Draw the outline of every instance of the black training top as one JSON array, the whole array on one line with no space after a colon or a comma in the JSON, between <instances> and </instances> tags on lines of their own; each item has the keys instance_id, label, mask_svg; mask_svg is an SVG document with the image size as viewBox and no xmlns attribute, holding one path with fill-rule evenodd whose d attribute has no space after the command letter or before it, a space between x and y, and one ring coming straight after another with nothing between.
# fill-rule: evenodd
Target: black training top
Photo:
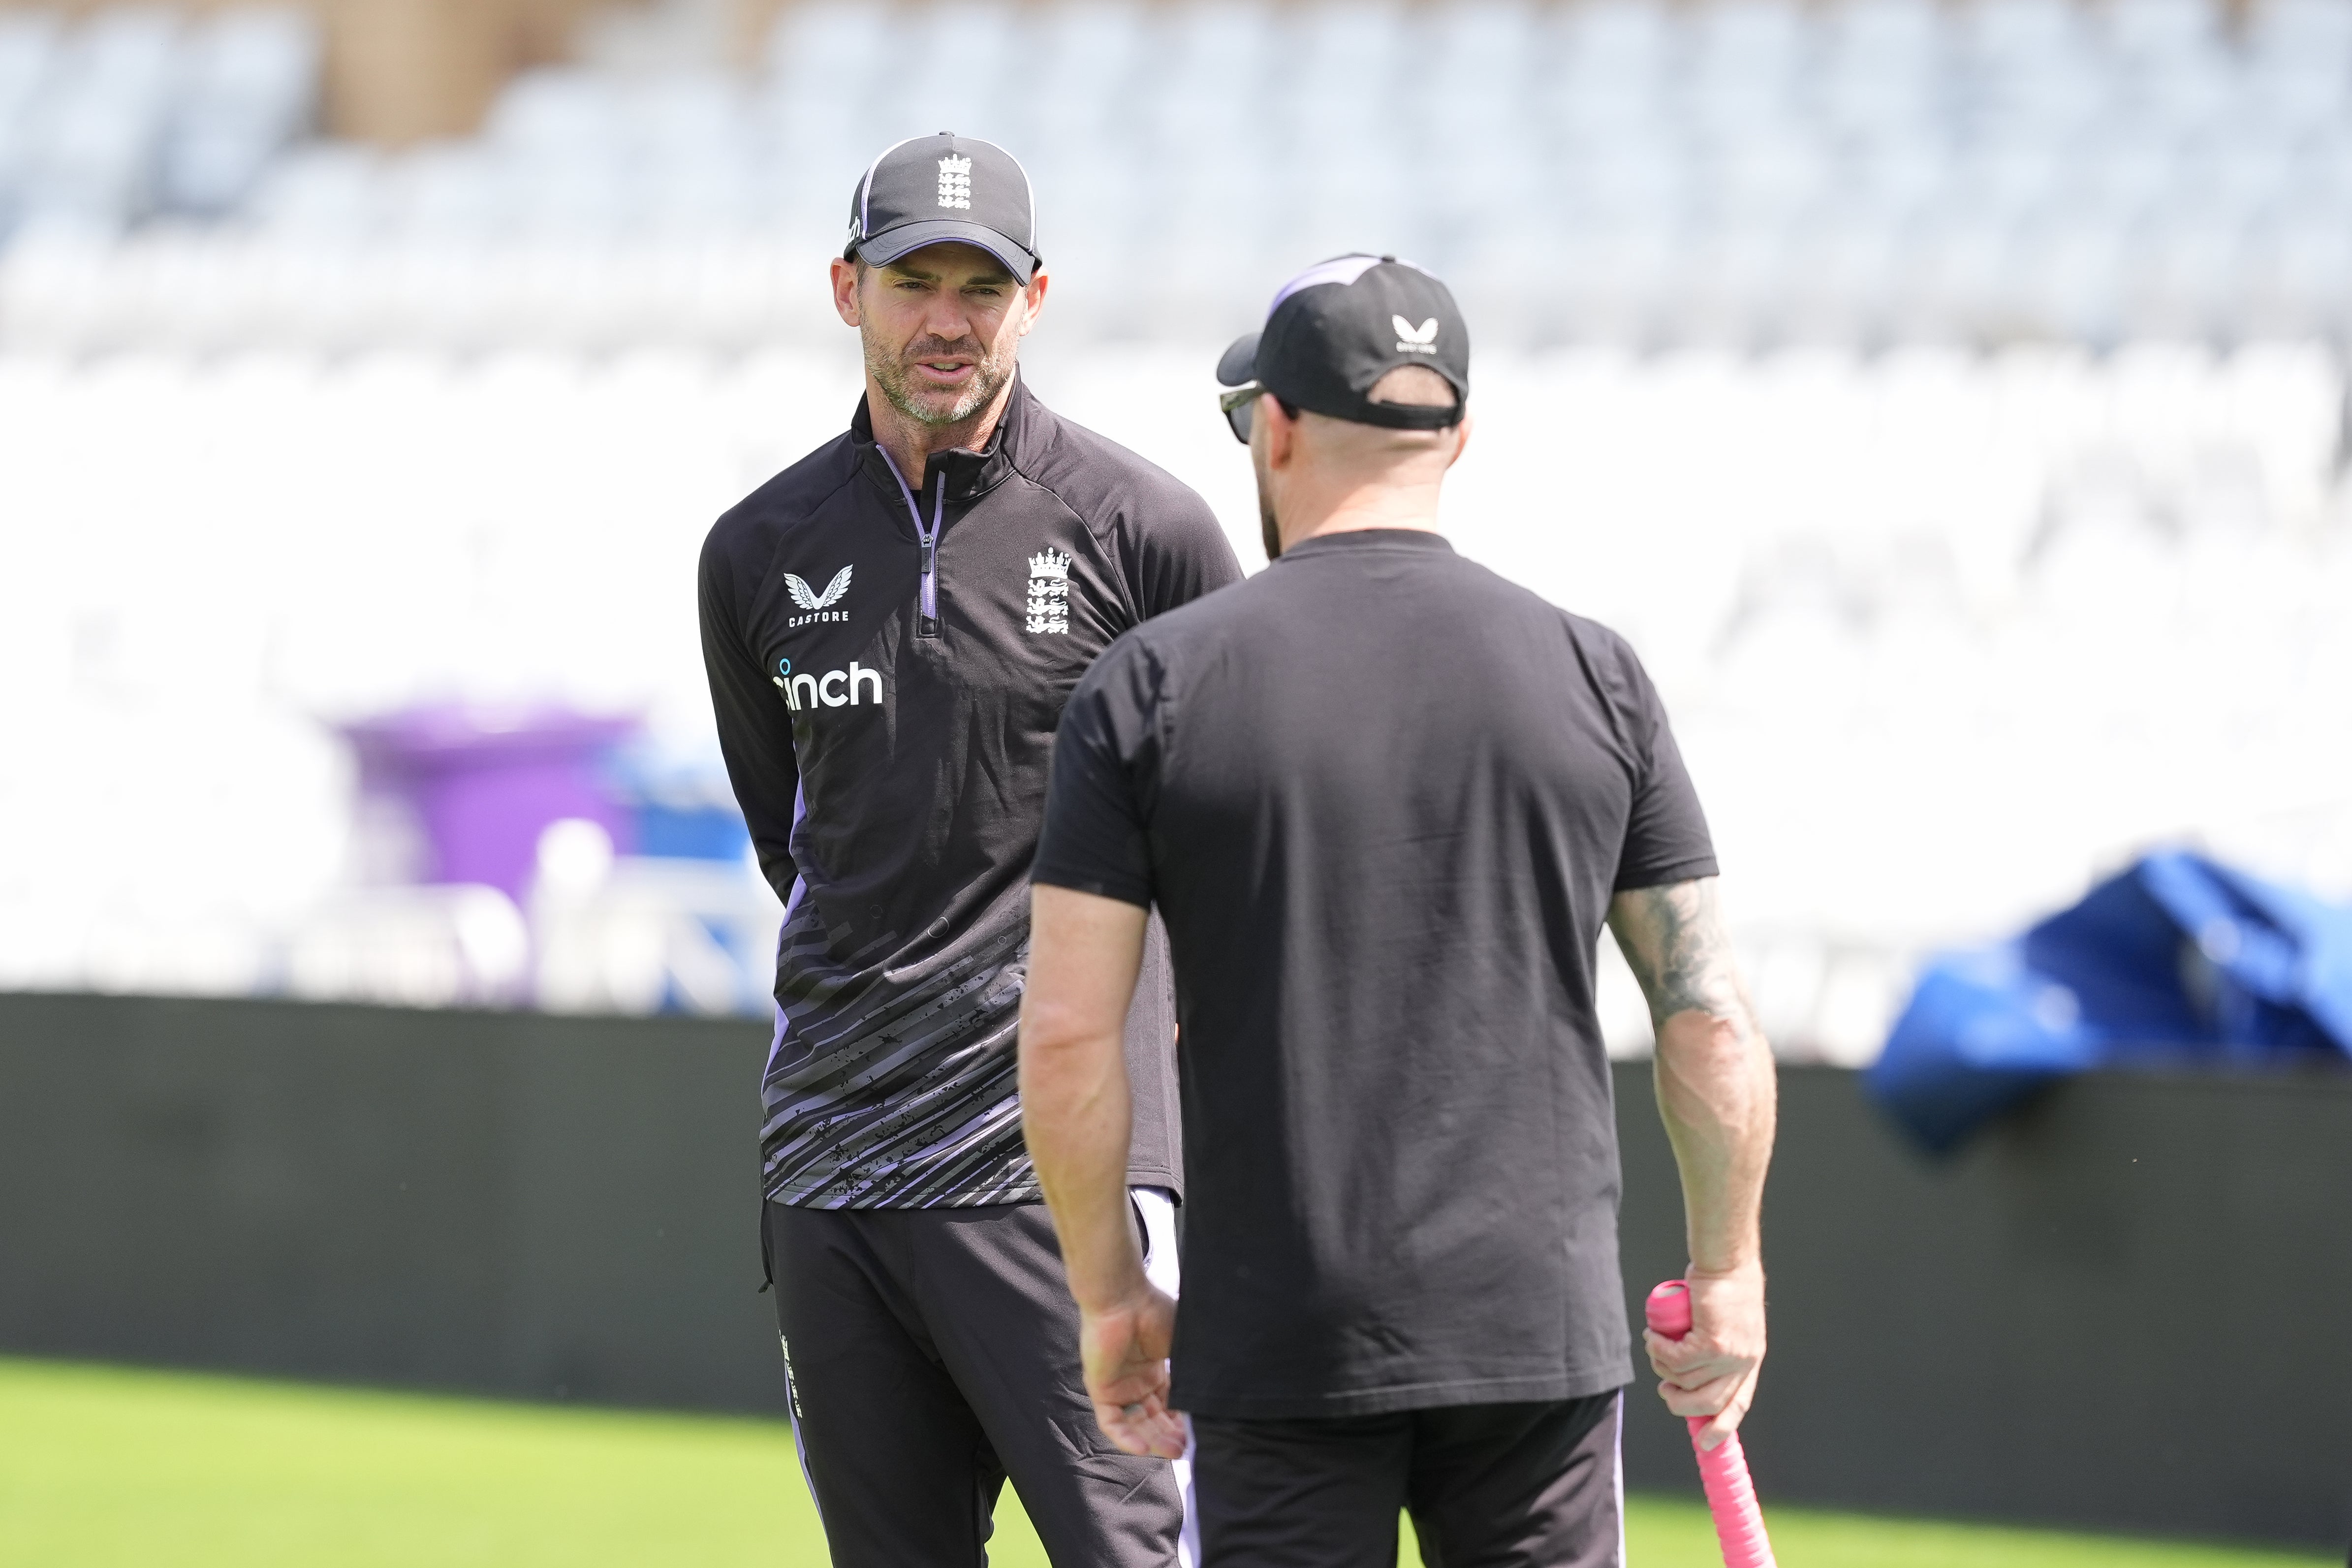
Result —
<instances>
[{"instance_id":1,"label":"black training top","mask_svg":"<svg viewBox=\"0 0 2352 1568\"><path fill-rule=\"evenodd\" d=\"M1232 550L1205 502L1159 468L1056 416L1018 384L987 449L934 454L921 475L901 480L860 405L849 431L782 472L718 521L700 563L701 633L721 746L763 870L786 905L776 983L777 1030L763 1082L763 1189L775 1202L821 1207L907 1207L1034 1201L1040 1194L1019 1128L1014 1034L1026 963L1029 873L1062 704L1093 660L1123 631L1242 575ZM1171 1010L1163 957L1129 1021L1129 1065L1138 1080L1134 1181L1179 1188Z\"/></svg>"},{"instance_id":2,"label":"black training top","mask_svg":"<svg viewBox=\"0 0 2352 1568\"><path fill-rule=\"evenodd\" d=\"M1632 1375L1615 1235L1619 1179L1610 1074L1594 1006L1595 949L1612 892L1714 874L1710 838L1654 688L1622 640L1463 559L1430 532L1375 530L1317 537L1292 548L1259 577L1124 636L1082 681L1063 719L1034 879L1160 909L1176 967L1188 1193L1184 1289L1173 1356L1176 1407L1224 1417L1340 1415L1444 1405L1562 1399L1618 1387Z\"/></svg>"}]
</instances>

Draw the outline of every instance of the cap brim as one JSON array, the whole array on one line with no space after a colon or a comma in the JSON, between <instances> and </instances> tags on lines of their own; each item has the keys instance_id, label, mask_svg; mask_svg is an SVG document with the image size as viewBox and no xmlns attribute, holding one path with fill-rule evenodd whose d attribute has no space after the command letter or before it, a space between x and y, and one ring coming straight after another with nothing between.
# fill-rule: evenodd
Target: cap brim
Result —
<instances>
[{"instance_id":1,"label":"cap brim","mask_svg":"<svg viewBox=\"0 0 2352 1568\"><path fill-rule=\"evenodd\" d=\"M1013 239L983 225L954 219L930 219L903 224L858 243L856 255L872 266L888 265L921 248L940 243L961 243L979 247L999 260L1025 286L1031 279L1038 259Z\"/></svg>"},{"instance_id":2,"label":"cap brim","mask_svg":"<svg viewBox=\"0 0 2352 1568\"><path fill-rule=\"evenodd\" d=\"M1234 341L1223 354L1217 365L1216 375L1221 384L1230 387L1244 386L1256 379L1255 359L1262 334L1255 331Z\"/></svg>"}]
</instances>

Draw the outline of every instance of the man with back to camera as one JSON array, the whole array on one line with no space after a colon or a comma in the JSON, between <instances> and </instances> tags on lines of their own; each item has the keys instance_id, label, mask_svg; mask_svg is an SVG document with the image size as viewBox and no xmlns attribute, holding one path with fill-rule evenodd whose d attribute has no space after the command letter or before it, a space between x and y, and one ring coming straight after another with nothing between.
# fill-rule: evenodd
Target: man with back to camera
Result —
<instances>
[{"instance_id":1,"label":"man with back to camera","mask_svg":"<svg viewBox=\"0 0 2352 1568\"><path fill-rule=\"evenodd\" d=\"M1619 1176L1609 1067L1593 1005L1596 943L1605 917L1646 992L1657 1028L1659 1100L1685 1192L1695 1329L1685 1342L1646 1341L1672 1411L1709 1417L1713 1447L1748 1409L1766 1340L1758 1211L1774 1123L1774 1068L1728 958L1708 833L1654 689L1622 639L1458 557L1435 531L1441 480L1467 441L1468 335L1445 288L1393 258L1349 256L1302 273L1219 366L1227 416L1252 450L1271 566L1255 580L1128 633L1092 668L1064 713L1034 878L1034 942L1021 1044L1024 1114L1080 1308L1088 1389L1106 1431L1134 1453L1192 1450L1202 1559L1211 1568L1391 1568L1400 1508L1409 1509L1429 1563L1597 1566L1622 1561L1617 1436L1630 1349L1615 1233ZM1189 1180L1182 1310L1144 1276L1122 1207L1129 1094L1118 1037L1153 905L1165 921L1176 973Z\"/></svg>"},{"instance_id":2,"label":"man with back to camera","mask_svg":"<svg viewBox=\"0 0 2352 1568\"><path fill-rule=\"evenodd\" d=\"M1082 1383L1075 1309L1021 1131L1014 1039L1028 939L1028 876L1061 707L1092 660L1127 628L1240 577L1239 564L1206 504L1163 471L1044 408L1015 374L1016 352L1046 297L1026 174L993 144L940 133L888 148L856 184L848 247L831 267L835 306L862 339L867 384L850 426L719 519L702 552L699 595L705 657L725 760L765 873L787 905L779 947L776 1033L763 1082L763 1232L803 1465L840 1568L978 1568L1007 1473L1055 1563L1124 1568L1176 1563L1184 1510L1175 1467L1119 1451L1096 1426ZM1155 1277L1174 1287L1175 1107L1172 1001L1162 947L1118 1028L1138 1085L1125 1181Z\"/></svg>"}]
</instances>

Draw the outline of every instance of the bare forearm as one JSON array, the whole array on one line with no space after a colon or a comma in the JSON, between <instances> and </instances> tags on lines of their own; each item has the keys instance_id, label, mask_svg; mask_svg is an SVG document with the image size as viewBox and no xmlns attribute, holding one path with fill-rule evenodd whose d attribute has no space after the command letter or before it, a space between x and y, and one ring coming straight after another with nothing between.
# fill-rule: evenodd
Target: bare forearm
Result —
<instances>
[{"instance_id":1,"label":"bare forearm","mask_svg":"<svg viewBox=\"0 0 2352 1568\"><path fill-rule=\"evenodd\" d=\"M1145 1278L1129 1216L1126 1180L1130 1138L1130 1091L1125 1070L1121 1038L1035 1039L1024 1036L1021 1064L1021 1091L1027 1145L1055 1220L1073 1295L1082 1307L1100 1308L1130 1297Z\"/></svg>"},{"instance_id":2,"label":"bare forearm","mask_svg":"<svg viewBox=\"0 0 2352 1568\"><path fill-rule=\"evenodd\" d=\"M1132 1298L1145 1282L1130 1218L1126 1184L1130 1133L1130 1096L1122 1035L1141 959L1147 912L1136 906L1066 889L1041 885L1034 890L1031 961L1020 1026L1019 1079L1026 1144L1055 1219L1073 1295L1082 1309L1097 1310Z\"/></svg>"},{"instance_id":3,"label":"bare forearm","mask_svg":"<svg viewBox=\"0 0 2352 1568\"><path fill-rule=\"evenodd\" d=\"M1761 1266L1760 1204L1776 1121L1776 1085L1772 1061L1760 1034L1747 1021L1693 1009L1674 1014L1659 1025L1654 1071L1660 1112L1676 1157L1685 1198L1689 1263L1703 1274L1725 1274Z\"/></svg>"},{"instance_id":4,"label":"bare forearm","mask_svg":"<svg viewBox=\"0 0 2352 1568\"><path fill-rule=\"evenodd\" d=\"M1684 1188L1690 1262L1700 1273L1717 1274L1760 1267L1759 1205L1776 1125L1776 1085L1772 1059L1737 973L1711 879L1621 894L1612 906L1612 926L1649 1000L1657 1038L1655 1070L1659 1110L1676 1156Z\"/></svg>"}]
</instances>

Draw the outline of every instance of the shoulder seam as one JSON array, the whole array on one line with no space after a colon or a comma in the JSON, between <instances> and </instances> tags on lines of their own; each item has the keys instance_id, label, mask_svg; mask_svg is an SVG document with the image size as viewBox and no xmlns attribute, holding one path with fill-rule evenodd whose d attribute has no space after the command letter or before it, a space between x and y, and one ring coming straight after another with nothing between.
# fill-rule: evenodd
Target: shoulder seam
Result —
<instances>
[{"instance_id":1,"label":"shoulder seam","mask_svg":"<svg viewBox=\"0 0 2352 1568\"><path fill-rule=\"evenodd\" d=\"M801 514L785 521L787 525L805 520L806 515L825 504L856 480L857 476L854 465L852 471L838 483L794 509ZM759 492L755 491L721 517L740 514Z\"/></svg>"},{"instance_id":2,"label":"shoulder seam","mask_svg":"<svg viewBox=\"0 0 2352 1568\"><path fill-rule=\"evenodd\" d=\"M1073 505L1056 486L1038 477L1017 460L1010 465L1013 473L1051 498L1073 517L1077 519L1098 541L1106 536L1106 531L1097 525L1097 521Z\"/></svg>"},{"instance_id":3,"label":"shoulder seam","mask_svg":"<svg viewBox=\"0 0 2352 1568\"><path fill-rule=\"evenodd\" d=\"M1075 422L1040 404L1037 408L1051 418L1057 428L1065 426L1079 431L1131 459L1135 466L1147 472L1173 482L1199 499L1198 494L1181 480L1139 453L1132 452L1109 437ZM1095 521L1072 504L1056 485L1038 476L1024 458L1016 457L1008 462L1013 471L1053 497L1075 516L1079 518L1098 539L1106 536L1097 528Z\"/></svg>"},{"instance_id":4,"label":"shoulder seam","mask_svg":"<svg viewBox=\"0 0 2352 1568\"><path fill-rule=\"evenodd\" d=\"M768 556L757 562L754 580L747 583L736 579L730 568L729 617L739 643L744 638L750 598L756 596L772 571L782 542L781 537L772 542ZM808 515L832 500L857 478L854 462L851 472L840 482L807 502L799 515L779 524L780 532L805 521ZM752 498L749 497L723 516L712 531L715 535L728 516L737 515ZM747 519L747 528L758 526Z\"/></svg>"}]
</instances>

